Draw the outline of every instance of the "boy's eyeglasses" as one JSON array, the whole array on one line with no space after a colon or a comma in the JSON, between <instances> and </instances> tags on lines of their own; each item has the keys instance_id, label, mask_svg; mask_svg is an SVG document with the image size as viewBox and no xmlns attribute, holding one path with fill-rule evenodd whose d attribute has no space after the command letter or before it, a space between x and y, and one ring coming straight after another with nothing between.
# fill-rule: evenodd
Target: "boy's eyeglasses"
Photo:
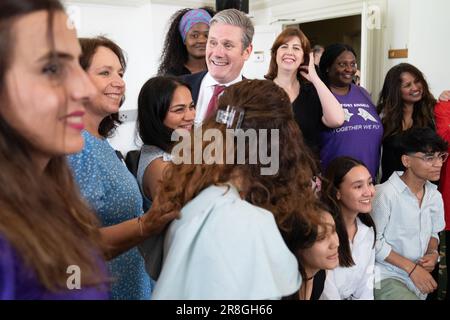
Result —
<instances>
[{"instance_id":1,"label":"boy's eyeglasses","mask_svg":"<svg viewBox=\"0 0 450 320\"><path fill-rule=\"evenodd\" d=\"M427 164L429 165L433 165L438 160L442 162L443 164L448 158L448 152L442 152L436 155L426 154L422 156L417 156L410 154L408 154L408 156L421 159L422 160Z\"/></svg>"}]
</instances>

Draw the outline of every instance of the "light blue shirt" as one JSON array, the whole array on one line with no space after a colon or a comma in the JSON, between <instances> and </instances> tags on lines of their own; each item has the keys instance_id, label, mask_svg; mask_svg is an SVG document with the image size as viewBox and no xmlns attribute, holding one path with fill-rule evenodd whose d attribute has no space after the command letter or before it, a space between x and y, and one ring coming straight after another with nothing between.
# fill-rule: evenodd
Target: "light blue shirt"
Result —
<instances>
[{"instance_id":1,"label":"light blue shirt","mask_svg":"<svg viewBox=\"0 0 450 320\"><path fill-rule=\"evenodd\" d=\"M377 232L376 253L377 278L377 282L387 278L395 278L405 283L410 290L423 299L427 296L421 293L415 286L405 271L385 261L392 250L402 256L414 262L424 256L428 248L429 240L433 237L439 240L438 232L442 231L445 227L443 201L440 193L435 185L427 181L425 185L425 193L420 207L417 197L399 177L404 173L399 171L393 173L385 183L376 186L376 193L373 205L372 217L375 223Z\"/></svg>"},{"instance_id":2,"label":"light blue shirt","mask_svg":"<svg viewBox=\"0 0 450 320\"><path fill-rule=\"evenodd\" d=\"M243 300L278 299L292 294L301 286L301 279L296 258L289 250L282 238L272 213L262 208L253 205L241 198L237 190L231 186L209 186L182 208L180 219L175 219L170 225L163 240L157 245L150 239L139 248L146 259L148 270L155 278L159 274L153 294L153 299L214 299L232 299ZM161 261L162 254L162 269L155 265L155 261Z\"/></svg>"}]
</instances>

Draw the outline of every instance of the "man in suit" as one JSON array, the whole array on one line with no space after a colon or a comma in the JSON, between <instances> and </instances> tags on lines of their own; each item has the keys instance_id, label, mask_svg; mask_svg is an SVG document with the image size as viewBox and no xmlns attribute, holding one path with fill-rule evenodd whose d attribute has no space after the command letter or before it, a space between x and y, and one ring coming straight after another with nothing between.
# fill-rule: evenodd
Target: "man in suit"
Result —
<instances>
[{"instance_id":1,"label":"man in suit","mask_svg":"<svg viewBox=\"0 0 450 320\"><path fill-rule=\"evenodd\" d=\"M206 50L206 63L209 71L200 72L195 74L183 76L183 79L191 86L193 99L196 104L196 113L195 124L200 125L204 119L214 115L216 110L217 101L224 88L242 80L242 69L252 50L252 40L254 32L254 28L250 19L241 11L234 9L222 10L214 16L210 22L210 26Z\"/></svg>"}]
</instances>

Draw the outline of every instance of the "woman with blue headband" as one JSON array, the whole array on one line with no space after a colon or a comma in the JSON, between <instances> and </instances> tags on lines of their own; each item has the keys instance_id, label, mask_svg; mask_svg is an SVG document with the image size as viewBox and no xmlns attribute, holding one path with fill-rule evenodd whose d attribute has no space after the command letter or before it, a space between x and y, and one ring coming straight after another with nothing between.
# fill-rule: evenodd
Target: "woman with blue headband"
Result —
<instances>
[{"instance_id":1,"label":"woman with blue headband","mask_svg":"<svg viewBox=\"0 0 450 320\"><path fill-rule=\"evenodd\" d=\"M165 41L163 50L161 56L161 63L158 69L158 75L172 75L177 76L185 74L189 74L199 72L207 69L205 58L206 43L209 30L209 22L215 13L211 8L205 7L206 8L193 9L186 8L178 11L172 16L170 26Z\"/></svg>"}]
</instances>

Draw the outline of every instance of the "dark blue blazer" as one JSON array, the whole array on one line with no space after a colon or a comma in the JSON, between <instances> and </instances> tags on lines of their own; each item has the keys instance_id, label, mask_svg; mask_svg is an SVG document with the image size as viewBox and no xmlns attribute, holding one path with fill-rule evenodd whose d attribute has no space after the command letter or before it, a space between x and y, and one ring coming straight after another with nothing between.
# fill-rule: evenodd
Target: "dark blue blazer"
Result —
<instances>
[{"instance_id":1,"label":"dark blue blazer","mask_svg":"<svg viewBox=\"0 0 450 320\"><path fill-rule=\"evenodd\" d=\"M197 104L201 83L207 72L208 71L202 71L197 73L180 76L180 78L188 84L191 88L192 97L195 104L196 102Z\"/></svg>"}]
</instances>

